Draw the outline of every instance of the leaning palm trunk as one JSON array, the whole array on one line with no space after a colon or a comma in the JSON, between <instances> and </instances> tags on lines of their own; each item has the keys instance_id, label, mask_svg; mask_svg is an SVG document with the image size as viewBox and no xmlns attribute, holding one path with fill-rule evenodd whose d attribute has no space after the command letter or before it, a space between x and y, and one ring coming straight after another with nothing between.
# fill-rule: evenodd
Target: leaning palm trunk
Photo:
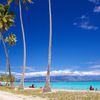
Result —
<instances>
[{"instance_id":1,"label":"leaning palm trunk","mask_svg":"<svg viewBox=\"0 0 100 100\"><path fill-rule=\"evenodd\" d=\"M26 47L25 36L23 23L22 16L22 12L21 5L21 1L19 0L19 4L20 18L21 25L22 33L23 41L24 49L23 47L24 51L24 56L23 60L24 58L23 63L23 69L21 81L19 88L24 89L24 79L25 75L26 61Z\"/></svg>"},{"instance_id":2,"label":"leaning palm trunk","mask_svg":"<svg viewBox=\"0 0 100 100\"><path fill-rule=\"evenodd\" d=\"M46 82L45 86L43 90L43 92L50 92L51 91L50 82L50 72L51 62L52 48L52 19L51 6L51 0L49 0L49 10L50 24L50 35L49 42L49 46L48 59L48 67L47 71Z\"/></svg>"},{"instance_id":3,"label":"leaning palm trunk","mask_svg":"<svg viewBox=\"0 0 100 100\"><path fill-rule=\"evenodd\" d=\"M8 55L8 52L5 44L4 39L1 33L0 34L0 35L3 45L6 57L7 66L6 70L8 67L9 72L10 82L11 88L13 88L13 83L11 71L10 63Z\"/></svg>"},{"instance_id":4,"label":"leaning palm trunk","mask_svg":"<svg viewBox=\"0 0 100 100\"><path fill-rule=\"evenodd\" d=\"M7 77L7 73L8 67L6 62L6 64L5 75L5 77ZM6 84L8 84L8 80L7 78Z\"/></svg>"}]
</instances>

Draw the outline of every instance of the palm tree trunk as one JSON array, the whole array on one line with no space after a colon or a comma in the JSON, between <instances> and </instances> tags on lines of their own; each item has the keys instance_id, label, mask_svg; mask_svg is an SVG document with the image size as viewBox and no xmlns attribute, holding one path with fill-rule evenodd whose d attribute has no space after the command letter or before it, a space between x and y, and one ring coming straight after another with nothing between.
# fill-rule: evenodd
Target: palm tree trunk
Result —
<instances>
[{"instance_id":1,"label":"palm tree trunk","mask_svg":"<svg viewBox=\"0 0 100 100\"><path fill-rule=\"evenodd\" d=\"M2 34L0 33L1 38L3 45L6 57L7 67L9 71L10 81L11 88L13 88L14 85L13 84L12 76L11 72L10 61L8 56L8 52L3 38Z\"/></svg>"},{"instance_id":2,"label":"palm tree trunk","mask_svg":"<svg viewBox=\"0 0 100 100\"><path fill-rule=\"evenodd\" d=\"M51 0L49 0L49 11L50 25L50 35L49 42L49 46L48 59L48 67L47 71L46 82L45 86L43 90L43 92L50 92L51 91L50 82L50 72L51 62L52 48L52 18L51 5Z\"/></svg>"},{"instance_id":3,"label":"palm tree trunk","mask_svg":"<svg viewBox=\"0 0 100 100\"><path fill-rule=\"evenodd\" d=\"M24 54L23 61L23 70L22 74L21 83L19 87L19 88L24 89L24 79L25 75L26 63L26 45L25 36L23 23L22 16L22 12L21 5L21 1L19 0L19 5L20 19L22 32L23 43L24 47L23 48L24 53L23 56Z\"/></svg>"}]
</instances>

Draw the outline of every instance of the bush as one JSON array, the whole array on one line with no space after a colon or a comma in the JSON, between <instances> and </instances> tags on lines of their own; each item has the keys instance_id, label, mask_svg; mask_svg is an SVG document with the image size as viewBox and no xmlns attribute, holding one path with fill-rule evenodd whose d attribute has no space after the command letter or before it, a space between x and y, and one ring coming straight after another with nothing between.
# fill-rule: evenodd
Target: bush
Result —
<instances>
[{"instance_id":1,"label":"bush","mask_svg":"<svg viewBox=\"0 0 100 100\"><path fill-rule=\"evenodd\" d=\"M14 76L11 76L11 78L10 77L9 75L5 76L5 75L0 76L0 81L2 81L2 82L10 82L12 80L13 83L15 81L15 77ZM12 78L12 79L11 78Z\"/></svg>"}]
</instances>

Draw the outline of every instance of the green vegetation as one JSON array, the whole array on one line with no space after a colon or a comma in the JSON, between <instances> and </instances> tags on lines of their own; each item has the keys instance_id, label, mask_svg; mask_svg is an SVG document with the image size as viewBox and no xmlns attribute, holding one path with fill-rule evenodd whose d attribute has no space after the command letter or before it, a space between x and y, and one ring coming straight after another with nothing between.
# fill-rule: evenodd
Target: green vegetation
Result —
<instances>
[{"instance_id":1,"label":"green vegetation","mask_svg":"<svg viewBox=\"0 0 100 100\"><path fill-rule=\"evenodd\" d=\"M14 25L14 20L15 16L13 12L9 11L10 6L6 4L7 5L0 4L0 32L3 33L3 32L8 30L8 29Z\"/></svg>"},{"instance_id":2,"label":"green vegetation","mask_svg":"<svg viewBox=\"0 0 100 100\"><path fill-rule=\"evenodd\" d=\"M15 45L17 40L16 39L16 35L12 33L7 37L5 38L5 42L7 42L9 46L14 46Z\"/></svg>"},{"instance_id":3,"label":"green vegetation","mask_svg":"<svg viewBox=\"0 0 100 100\"><path fill-rule=\"evenodd\" d=\"M13 87L13 83L11 82L13 82L12 77L11 69L9 55L8 57L8 52L5 42L4 36L5 34L4 33L8 31L8 29L12 27L14 24L14 20L15 16L13 12L9 11L10 6L6 4L7 5L0 4L0 38L2 42L4 48L6 59L6 64L7 66L6 67L9 71L10 83L11 87ZM8 42L9 46L16 43L16 41L13 41L15 37L11 38L10 39L8 38L10 41L5 41ZM11 37L11 36L12 35L8 36Z\"/></svg>"},{"instance_id":4,"label":"green vegetation","mask_svg":"<svg viewBox=\"0 0 100 100\"><path fill-rule=\"evenodd\" d=\"M44 98L49 98L49 100L99 100L100 98L100 93L98 92L88 92L90 91L84 92L67 92L63 91L57 92L43 93L42 94L42 89L38 89L32 90L28 89L30 90L26 89L28 90L21 90L15 89L17 90L11 89L8 87L0 87L0 90L10 92L16 94L21 94L27 96L38 96Z\"/></svg>"},{"instance_id":5,"label":"green vegetation","mask_svg":"<svg viewBox=\"0 0 100 100\"><path fill-rule=\"evenodd\" d=\"M13 76L10 77L9 75L7 76L4 75L0 76L0 81L5 82L10 82L10 80L12 80L14 82L15 81L15 77ZM13 79L11 79L11 78L12 78Z\"/></svg>"},{"instance_id":6,"label":"green vegetation","mask_svg":"<svg viewBox=\"0 0 100 100\"><path fill-rule=\"evenodd\" d=\"M81 92L66 92L62 91L62 92L48 93L44 95L49 98L51 99L49 100L99 100L100 97L100 93L92 92L85 92L87 93Z\"/></svg>"}]
</instances>

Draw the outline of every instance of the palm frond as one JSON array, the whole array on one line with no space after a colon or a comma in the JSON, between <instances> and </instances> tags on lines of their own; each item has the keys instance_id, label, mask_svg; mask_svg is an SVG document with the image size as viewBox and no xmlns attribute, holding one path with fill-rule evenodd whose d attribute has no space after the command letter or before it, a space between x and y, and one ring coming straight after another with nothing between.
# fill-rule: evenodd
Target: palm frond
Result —
<instances>
[{"instance_id":1,"label":"palm frond","mask_svg":"<svg viewBox=\"0 0 100 100\"><path fill-rule=\"evenodd\" d=\"M0 12L3 11L5 11L3 4L0 4Z\"/></svg>"},{"instance_id":2,"label":"palm frond","mask_svg":"<svg viewBox=\"0 0 100 100\"><path fill-rule=\"evenodd\" d=\"M0 12L0 30L7 31L10 27L14 25L14 17L15 19L14 13L9 11L9 5L4 5L0 4L0 9L1 7ZM2 8L3 8L3 9L2 10Z\"/></svg>"},{"instance_id":3,"label":"palm frond","mask_svg":"<svg viewBox=\"0 0 100 100\"><path fill-rule=\"evenodd\" d=\"M28 3L32 4L35 3L31 0L27 0Z\"/></svg>"},{"instance_id":4,"label":"palm frond","mask_svg":"<svg viewBox=\"0 0 100 100\"><path fill-rule=\"evenodd\" d=\"M4 23L0 22L0 29L3 28L3 24Z\"/></svg>"},{"instance_id":5,"label":"palm frond","mask_svg":"<svg viewBox=\"0 0 100 100\"><path fill-rule=\"evenodd\" d=\"M19 5L19 0L15 0L15 4L18 5Z\"/></svg>"},{"instance_id":6,"label":"palm frond","mask_svg":"<svg viewBox=\"0 0 100 100\"><path fill-rule=\"evenodd\" d=\"M9 46L14 46L15 45L17 41L16 36L16 35L12 33L7 37L5 38L5 42L7 42Z\"/></svg>"},{"instance_id":7,"label":"palm frond","mask_svg":"<svg viewBox=\"0 0 100 100\"><path fill-rule=\"evenodd\" d=\"M7 0L8 5L10 5L13 1L14 0Z\"/></svg>"},{"instance_id":8,"label":"palm frond","mask_svg":"<svg viewBox=\"0 0 100 100\"><path fill-rule=\"evenodd\" d=\"M8 10L10 6L6 4L4 7L5 11L9 11Z\"/></svg>"}]
</instances>

